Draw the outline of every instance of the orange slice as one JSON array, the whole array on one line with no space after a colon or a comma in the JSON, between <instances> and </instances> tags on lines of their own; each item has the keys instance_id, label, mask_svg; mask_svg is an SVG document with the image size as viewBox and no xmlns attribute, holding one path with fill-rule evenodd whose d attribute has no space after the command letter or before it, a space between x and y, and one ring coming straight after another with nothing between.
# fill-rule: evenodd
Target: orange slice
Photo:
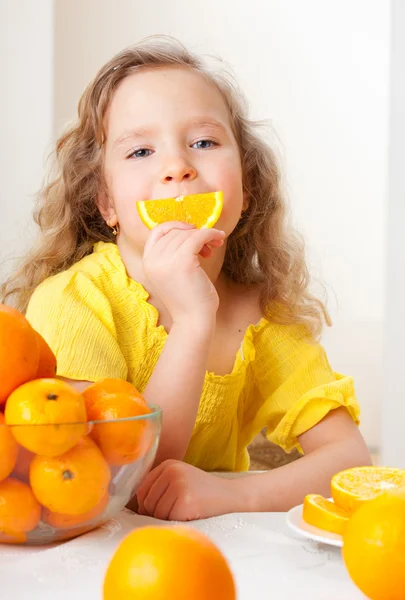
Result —
<instances>
[{"instance_id":1,"label":"orange slice","mask_svg":"<svg viewBox=\"0 0 405 600\"><path fill-rule=\"evenodd\" d=\"M193 225L198 228L208 228L213 227L218 220L221 214L223 206L223 191L213 192L180 196L176 198L170 198L154 200L138 201L137 208L142 221L150 230L159 224L169 221L179 221Z\"/></svg>"},{"instance_id":2,"label":"orange slice","mask_svg":"<svg viewBox=\"0 0 405 600\"><path fill-rule=\"evenodd\" d=\"M367 466L354 468L343 471L337 474L332 478L331 485L332 496L336 505L349 513L353 513L361 505L377 496L383 492L405 488L405 470L386 467Z\"/></svg>"},{"instance_id":3,"label":"orange slice","mask_svg":"<svg viewBox=\"0 0 405 600\"><path fill-rule=\"evenodd\" d=\"M303 518L306 523L326 531L342 535L344 533L349 517L348 513L338 507L332 502L317 494L310 494L305 497L303 509Z\"/></svg>"}]
</instances>

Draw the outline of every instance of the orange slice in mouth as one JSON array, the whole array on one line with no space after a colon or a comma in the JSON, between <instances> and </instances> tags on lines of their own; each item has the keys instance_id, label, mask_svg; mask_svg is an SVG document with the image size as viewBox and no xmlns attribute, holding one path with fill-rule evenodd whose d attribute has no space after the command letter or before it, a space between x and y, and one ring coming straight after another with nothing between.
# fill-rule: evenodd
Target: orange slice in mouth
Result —
<instances>
[{"instance_id":1,"label":"orange slice in mouth","mask_svg":"<svg viewBox=\"0 0 405 600\"><path fill-rule=\"evenodd\" d=\"M169 221L179 221L193 225L197 228L211 228L216 224L222 212L223 204L223 191L213 192L180 196L176 198L171 198L141 201L137 202L137 208L142 221L150 230L162 223Z\"/></svg>"}]
</instances>

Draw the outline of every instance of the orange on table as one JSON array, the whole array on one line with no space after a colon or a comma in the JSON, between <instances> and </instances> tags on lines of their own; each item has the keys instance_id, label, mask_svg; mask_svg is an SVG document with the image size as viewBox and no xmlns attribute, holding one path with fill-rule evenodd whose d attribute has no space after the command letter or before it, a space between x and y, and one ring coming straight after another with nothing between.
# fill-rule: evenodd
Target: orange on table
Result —
<instances>
[{"instance_id":1,"label":"orange on table","mask_svg":"<svg viewBox=\"0 0 405 600\"><path fill-rule=\"evenodd\" d=\"M56 376L57 364L56 358L54 354L49 346L43 337L37 332L36 332L40 353L39 358L39 362L37 371L35 379L44 378L53 378Z\"/></svg>"},{"instance_id":2,"label":"orange on table","mask_svg":"<svg viewBox=\"0 0 405 600\"><path fill-rule=\"evenodd\" d=\"M342 535L347 525L349 518L348 513L338 507L332 502L317 494L310 494L305 497L303 508L303 520L307 523L326 531Z\"/></svg>"},{"instance_id":3,"label":"orange on table","mask_svg":"<svg viewBox=\"0 0 405 600\"><path fill-rule=\"evenodd\" d=\"M223 191L205 193L180 196L176 198L169 198L153 200L138 201L137 206L138 212L144 224L150 229L152 229L159 224L169 221L179 221L193 225L198 228L208 228L213 227L218 220L222 212L223 204Z\"/></svg>"},{"instance_id":4,"label":"orange on table","mask_svg":"<svg viewBox=\"0 0 405 600\"><path fill-rule=\"evenodd\" d=\"M18 450L18 446L10 429L5 424L4 414L0 412L0 481L1 481L10 475L14 468L17 460Z\"/></svg>"},{"instance_id":5,"label":"orange on table","mask_svg":"<svg viewBox=\"0 0 405 600\"><path fill-rule=\"evenodd\" d=\"M97 505L91 510L79 515L72 515L53 512L45 508L42 514L42 520L56 529L68 529L79 526L92 520L101 515L107 507L109 500L109 495L107 492Z\"/></svg>"},{"instance_id":6,"label":"orange on table","mask_svg":"<svg viewBox=\"0 0 405 600\"><path fill-rule=\"evenodd\" d=\"M34 378L36 375L39 362L39 348L36 333L23 315L16 310L7 306L0 304L0 404L4 404L8 397L17 387Z\"/></svg>"},{"instance_id":7,"label":"orange on table","mask_svg":"<svg viewBox=\"0 0 405 600\"><path fill-rule=\"evenodd\" d=\"M99 400L91 400L87 402L87 388L83 394L86 401L88 417L89 421L107 421L103 423L94 424L91 430L90 436L98 445L109 465L122 465L131 463L141 456L144 450L142 443L142 438L148 424L145 419L136 419L119 422L115 420L150 414L151 410L141 396L131 395L125 392L112 393L100 396Z\"/></svg>"},{"instance_id":8,"label":"orange on table","mask_svg":"<svg viewBox=\"0 0 405 600\"><path fill-rule=\"evenodd\" d=\"M0 482L0 532L11 538L16 537L18 541L18 534L28 532L34 529L39 524L41 513L41 508L32 491L28 485L12 477L10 477Z\"/></svg>"},{"instance_id":9,"label":"orange on table","mask_svg":"<svg viewBox=\"0 0 405 600\"><path fill-rule=\"evenodd\" d=\"M81 394L73 387L62 380L49 378L33 380L17 388L8 398L5 409L5 420L19 444L34 453L46 456L57 456L71 449L88 430L85 403Z\"/></svg>"},{"instance_id":10,"label":"orange on table","mask_svg":"<svg viewBox=\"0 0 405 600\"><path fill-rule=\"evenodd\" d=\"M351 514L363 504L385 491L398 489L405 486L405 470L379 466L366 466L364 467L357 467L342 471L333 476L331 483L331 490L333 499L336 505Z\"/></svg>"},{"instance_id":11,"label":"orange on table","mask_svg":"<svg viewBox=\"0 0 405 600\"><path fill-rule=\"evenodd\" d=\"M188 527L161 527L151 526L134 530L122 541L109 564L104 581L103 600L133 600L166 600L170 598L178 600L236 600L236 593L234 579L226 559L217 547L209 538L198 531Z\"/></svg>"},{"instance_id":12,"label":"orange on table","mask_svg":"<svg viewBox=\"0 0 405 600\"><path fill-rule=\"evenodd\" d=\"M353 581L370 600L405 600L405 489L401 492L388 492L380 495L360 507L350 519L343 538L343 559Z\"/></svg>"},{"instance_id":13,"label":"orange on table","mask_svg":"<svg viewBox=\"0 0 405 600\"><path fill-rule=\"evenodd\" d=\"M95 443L87 437L83 437L71 450L57 457L34 456L30 466L30 483L35 496L40 503L52 512L73 515L80 515L94 509L100 502L107 492L111 474L108 466L101 452Z\"/></svg>"}]
</instances>

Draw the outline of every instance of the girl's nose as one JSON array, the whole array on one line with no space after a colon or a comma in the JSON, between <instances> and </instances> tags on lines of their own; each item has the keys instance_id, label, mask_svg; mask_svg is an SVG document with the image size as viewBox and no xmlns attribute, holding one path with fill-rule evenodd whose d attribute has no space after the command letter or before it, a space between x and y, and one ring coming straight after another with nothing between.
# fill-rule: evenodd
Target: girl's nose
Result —
<instances>
[{"instance_id":1,"label":"girl's nose","mask_svg":"<svg viewBox=\"0 0 405 600\"><path fill-rule=\"evenodd\" d=\"M193 180L197 176L197 172L194 167L190 164L184 158L180 157L176 157L167 162L165 166L162 170L162 174L161 179L162 183L172 182L173 181L179 183L185 180Z\"/></svg>"}]
</instances>

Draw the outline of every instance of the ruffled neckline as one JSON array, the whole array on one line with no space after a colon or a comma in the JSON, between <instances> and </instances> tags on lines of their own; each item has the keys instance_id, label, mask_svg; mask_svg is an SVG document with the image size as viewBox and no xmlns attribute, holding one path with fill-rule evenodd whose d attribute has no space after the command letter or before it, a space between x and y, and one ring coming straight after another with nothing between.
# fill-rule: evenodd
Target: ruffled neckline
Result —
<instances>
[{"instance_id":1,"label":"ruffled neckline","mask_svg":"<svg viewBox=\"0 0 405 600\"><path fill-rule=\"evenodd\" d=\"M99 253L103 252L107 254L111 263L122 275L126 285L134 294L137 298L140 306L148 318L148 321L152 334L160 338L162 342L166 341L168 334L163 325L158 325L159 319L159 312L157 308L149 302L149 294L142 284L129 277L119 252L117 245L113 243L97 242L94 246L94 252ZM254 339L255 335L265 328L268 323L266 318L262 317L258 323L249 325L246 330L239 349L236 355L232 371L224 375L219 375L209 371L206 372L206 379L219 384L223 384L239 376L245 372L247 367L255 358L255 350Z\"/></svg>"}]
</instances>

